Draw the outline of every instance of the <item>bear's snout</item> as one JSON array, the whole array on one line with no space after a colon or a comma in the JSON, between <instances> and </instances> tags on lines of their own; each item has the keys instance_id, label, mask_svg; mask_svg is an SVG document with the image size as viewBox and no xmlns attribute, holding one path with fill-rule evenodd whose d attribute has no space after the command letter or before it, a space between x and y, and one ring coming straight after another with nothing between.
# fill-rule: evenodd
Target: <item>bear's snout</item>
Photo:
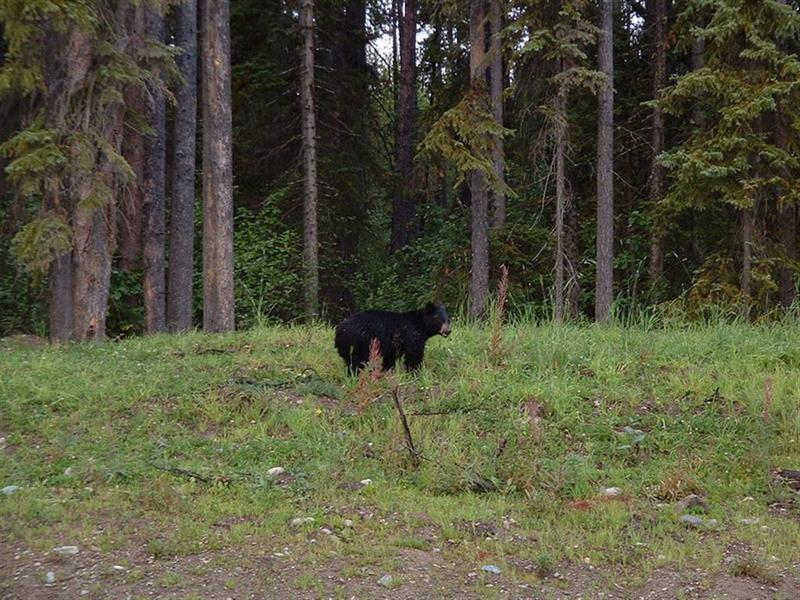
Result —
<instances>
[{"instance_id":1,"label":"bear's snout","mask_svg":"<svg viewBox=\"0 0 800 600\"><path fill-rule=\"evenodd\" d=\"M451 327L449 323L444 323L440 329L440 335L444 337L448 337L450 335L451 331Z\"/></svg>"}]
</instances>

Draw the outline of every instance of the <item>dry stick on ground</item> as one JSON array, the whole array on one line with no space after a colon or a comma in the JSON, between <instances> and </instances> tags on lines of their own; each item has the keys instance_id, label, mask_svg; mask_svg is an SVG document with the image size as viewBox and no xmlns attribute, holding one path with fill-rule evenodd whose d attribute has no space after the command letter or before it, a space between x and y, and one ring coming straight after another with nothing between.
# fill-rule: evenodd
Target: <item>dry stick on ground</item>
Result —
<instances>
[{"instance_id":1,"label":"dry stick on ground","mask_svg":"<svg viewBox=\"0 0 800 600\"><path fill-rule=\"evenodd\" d=\"M204 483L209 483L214 480L210 477L204 476L193 471L177 467L167 466L163 466L150 462L148 464L155 469L177 475L191 478Z\"/></svg>"},{"instance_id":2,"label":"dry stick on ground","mask_svg":"<svg viewBox=\"0 0 800 600\"><path fill-rule=\"evenodd\" d=\"M419 465L420 459L420 453L415 448L409 426L399 396L399 387L395 386L392 390L392 396L400 417L404 430L407 443L407 447L411 455L412 463L415 467Z\"/></svg>"},{"instance_id":3,"label":"dry stick on ground","mask_svg":"<svg viewBox=\"0 0 800 600\"><path fill-rule=\"evenodd\" d=\"M411 412L409 415L414 416L431 416L454 415L459 415L466 414L472 412L476 410L484 410L476 407L465 407L465 408L454 410L447 410L429 411L427 410Z\"/></svg>"},{"instance_id":4,"label":"dry stick on ground","mask_svg":"<svg viewBox=\"0 0 800 600\"><path fill-rule=\"evenodd\" d=\"M239 471L233 472L229 475L204 475L188 469L166 465L160 465L156 463L148 461L146 464L159 471L170 473L174 475L194 479L203 483L221 483L225 485L231 484L234 480L241 479L253 480L255 477L253 473Z\"/></svg>"}]
</instances>

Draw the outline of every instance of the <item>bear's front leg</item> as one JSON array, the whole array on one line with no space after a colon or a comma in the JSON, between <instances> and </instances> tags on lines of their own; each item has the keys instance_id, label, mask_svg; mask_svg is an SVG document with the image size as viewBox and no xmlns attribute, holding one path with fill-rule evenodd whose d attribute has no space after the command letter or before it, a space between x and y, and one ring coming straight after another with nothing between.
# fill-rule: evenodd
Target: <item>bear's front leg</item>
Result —
<instances>
[{"instance_id":1,"label":"bear's front leg","mask_svg":"<svg viewBox=\"0 0 800 600\"><path fill-rule=\"evenodd\" d=\"M424 349L419 350L415 349L405 353L404 362L407 370L414 373L418 372L422 364L423 360Z\"/></svg>"}]
</instances>

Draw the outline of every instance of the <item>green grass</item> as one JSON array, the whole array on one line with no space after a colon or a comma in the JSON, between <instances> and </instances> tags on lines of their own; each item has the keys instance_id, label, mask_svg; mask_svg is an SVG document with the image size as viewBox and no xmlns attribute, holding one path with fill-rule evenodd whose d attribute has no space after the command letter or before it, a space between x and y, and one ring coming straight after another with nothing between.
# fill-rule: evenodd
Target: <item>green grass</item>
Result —
<instances>
[{"instance_id":1,"label":"green grass","mask_svg":"<svg viewBox=\"0 0 800 600\"><path fill-rule=\"evenodd\" d=\"M723 325L658 330L520 324L504 330L500 355L489 355L488 330L470 326L456 327L453 337L430 341L423 371L417 378L401 372L364 385L346 375L332 344L332 331L324 327L274 327L227 335L154 336L95 346L35 349L0 340L0 435L6 439L0 454L0 485L21 485L16 495L0 496L0 532L42 551L53 547L66 534L88 537L96 524L113 520L115 527L96 542L102 552L113 553L139 535L156 558L224 551L252 539L269 540L274 547L313 536L303 555L311 562L349 556L348 574L393 567L397 552L438 550L464 561L526 559L544 576L565 561L640 570L657 566L723 568L722 552L733 540L746 543L756 557L777 557L765 568L760 558L737 561L735 570L765 579L800 558L800 522L795 511L786 518L770 515L768 505L792 495L769 477L773 467L800 468L800 345L796 326ZM674 502L691 492L703 494L720 526L712 531L693 531L680 524ZM422 462L414 466L390 394L399 391ZM602 501L598 489L614 485L624 491L620 501ZM314 516L314 524L294 529L287 524L294 516ZM296 582L303 590L321 587L308 573ZM266 472L275 465L286 468L286 478L272 479ZM759 517L758 526L739 524L744 517ZM182 581L177 575L161 584L172 587ZM358 482L368 477L373 484L356 490ZM318 532L325 525L337 538Z\"/></svg>"}]
</instances>

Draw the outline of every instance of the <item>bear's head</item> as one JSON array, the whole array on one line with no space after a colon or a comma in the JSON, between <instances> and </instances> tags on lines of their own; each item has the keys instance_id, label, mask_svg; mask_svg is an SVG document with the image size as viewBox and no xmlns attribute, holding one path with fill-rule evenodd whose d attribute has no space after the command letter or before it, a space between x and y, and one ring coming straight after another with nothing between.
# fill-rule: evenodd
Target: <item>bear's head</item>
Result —
<instances>
[{"instance_id":1,"label":"bear's head","mask_svg":"<svg viewBox=\"0 0 800 600\"><path fill-rule=\"evenodd\" d=\"M445 308L442 304L436 304L428 302L423 310L425 329L429 336L440 335L447 337L451 332L451 325L449 316Z\"/></svg>"}]
</instances>

